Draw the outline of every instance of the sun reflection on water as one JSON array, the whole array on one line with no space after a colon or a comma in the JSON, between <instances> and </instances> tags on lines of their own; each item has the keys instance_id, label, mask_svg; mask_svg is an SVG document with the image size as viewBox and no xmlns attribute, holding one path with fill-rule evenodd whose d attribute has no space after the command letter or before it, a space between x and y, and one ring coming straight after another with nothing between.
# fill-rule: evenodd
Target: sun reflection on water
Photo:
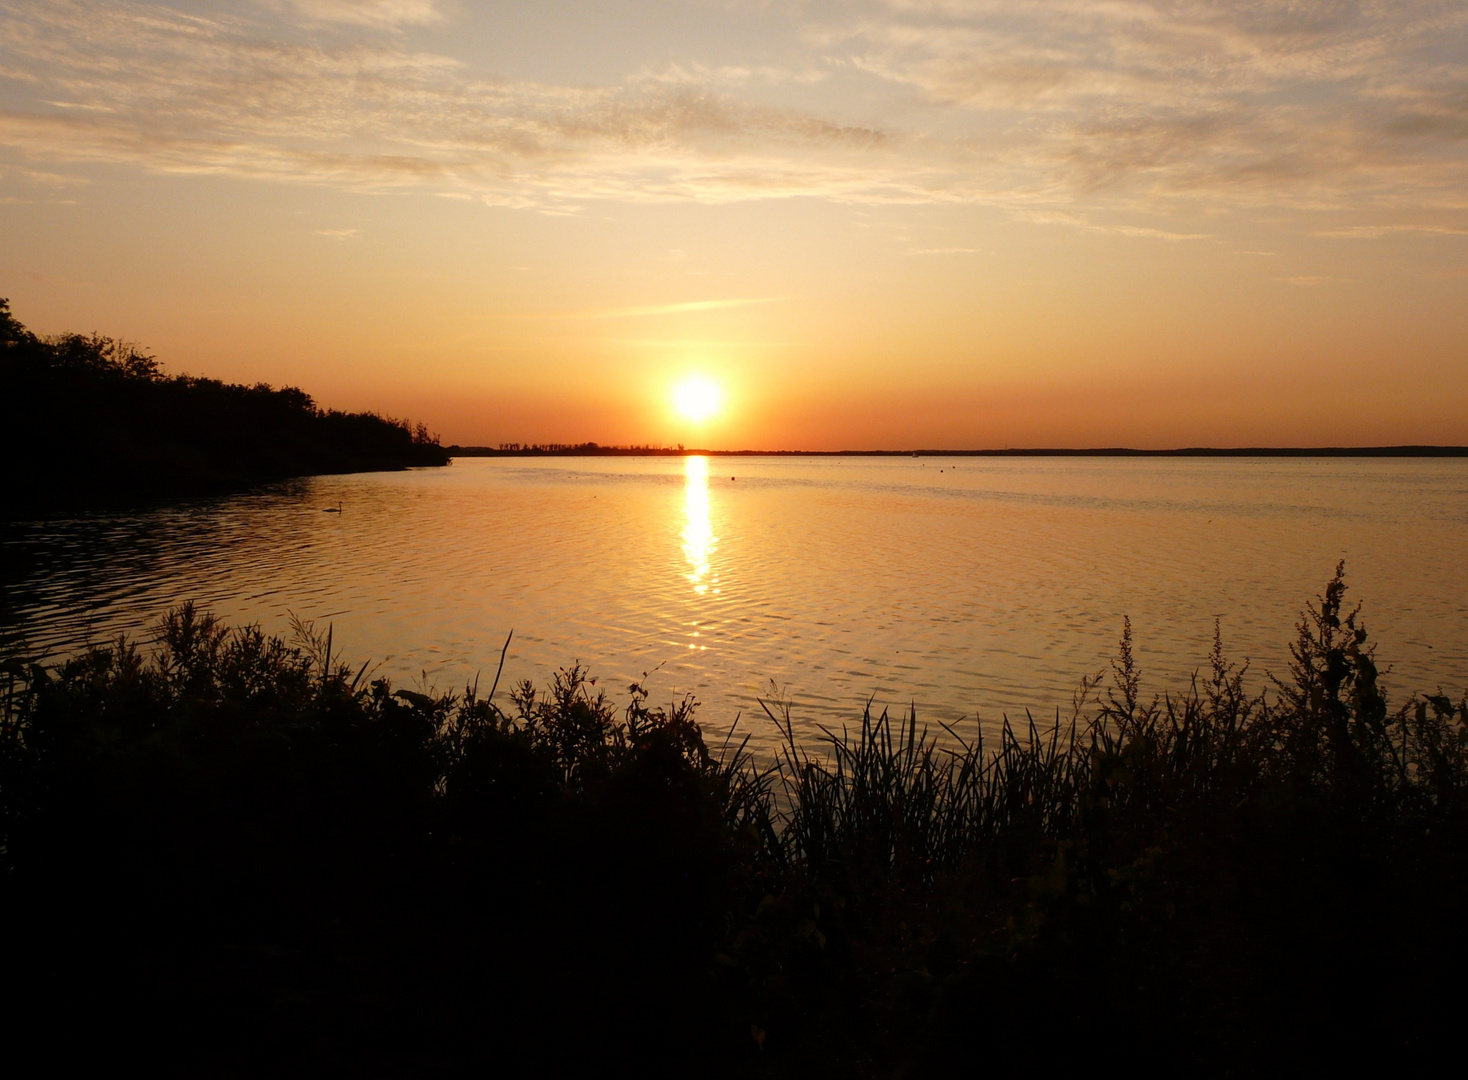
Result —
<instances>
[{"instance_id":1,"label":"sun reflection on water","mask_svg":"<svg viewBox=\"0 0 1468 1080\"><path fill-rule=\"evenodd\" d=\"M719 594L719 578L711 569L711 556L717 549L711 525L707 457L691 456L685 459L685 508L686 523L682 533L683 551L689 566L687 577L698 595Z\"/></svg>"}]
</instances>

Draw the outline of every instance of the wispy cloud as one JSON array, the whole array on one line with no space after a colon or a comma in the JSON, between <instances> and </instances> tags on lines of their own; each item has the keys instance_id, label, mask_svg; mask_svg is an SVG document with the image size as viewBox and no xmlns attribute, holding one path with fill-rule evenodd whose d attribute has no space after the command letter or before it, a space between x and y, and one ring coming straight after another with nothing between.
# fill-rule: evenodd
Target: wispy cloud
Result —
<instances>
[{"instance_id":1,"label":"wispy cloud","mask_svg":"<svg viewBox=\"0 0 1468 1080\"><path fill-rule=\"evenodd\" d=\"M1178 242L1211 239L1213 235L1202 233L1185 233L1151 227L1097 222L1081 214L1067 211L1027 211L1022 213L1026 219L1043 224L1060 224L1088 232Z\"/></svg>"},{"instance_id":2,"label":"wispy cloud","mask_svg":"<svg viewBox=\"0 0 1468 1080\"><path fill-rule=\"evenodd\" d=\"M315 230L316 234L332 240L341 241L356 239L359 237L359 231L353 227L348 229L321 229Z\"/></svg>"},{"instance_id":3,"label":"wispy cloud","mask_svg":"<svg viewBox=\"0 0 1468 1080\"><path fill-rule=\"evenodd\" d=\"M980 132L972 138L1051 184L1105 196L1111 204L1168 199L1220 206L1271 204L1314 208L1351 203L1398 205L1420 199L1462 210L1468 120L1468 9L1443 0L1374 4L1345 0L1020 0L887 0L885 17L866 17L823 31L822 45L847 65L918 93L950 129Z\"/></svg>"},{"instance_id":4,"label":"wispy cloud","mask_svg":"<svg viewBox=\"0 0 1468 1080\"><path fill-rule=\"evenodd\" d=\"M1110 233L1116 235L1157 239L1169 242L1178 242L1207 239L1211 238L1211 234L1203 233L1185 233L1148 227L1121 225L1100 226L1092 225L1088 227L1095 231Z\"/></svg>"},{"instance_id":5,"label":"wispy cloud","mask_svg":"<svg viewBox=\"0 0 1468 1080\"><path fill-rule=\"evenodd\" d=\"M0 143L44 169L68 162L127 163L158 171L234 175L366 190L409 189L564 214L594 200L727 202L800 196L854 202L978 202L1029 214L1071 214L1075 226L1135 238L1196 241L1207 233L1167 227L1162 218L1260 206L1353 212L1365 230L1410 209L1452 232L1468 212L1468 9L1451 0L1370 4L1347 0L890 0L805 9L803 39L784 62L706 62L696 57L654 68L632 60L623 79L588 86L502 78L417 44L417 29L443 22L449 10L427 0L270 0L226 15L115 1L0 2L0 78L9 89L0 117Z\"/></svg>"},{"instance_id":6,"label":"wispy cloud","mask_svg":"<svg viewBox=\"0 0 1468 1080\"><path fill-rule=\"evenodd\" d=\"M442 20L442 13L433 0L287 0L285 5L278 1L271 6L289 6L307 19L321 22L380 28L430 24Z\"/></svg>"},{"instance_id":7,"label":"wispy cloud","mask_svg":"<svg viewBox=\"0 0 1468 1080\"><path fill-rule=\"evenodd\" d=\"M595 310L589 311L501 316L505 318L520 320L598 320L683 314L769 304L784 301L786 297L756 297L752 298L727 298Z\"/></svg>"},{"instance_id":8,"label":"wispy cloud","mask_svg":"<svg viewBox=\"0 0 1468 1080\"><path fill-rule=\"evenodd\" d=\"M0 180L16 180L31 184L54 188L74 187L89 184L88 178L35 169L9 164L0 163Z\"/></svg>"},{"instance_id":9,"label":"wispy cloud","mask_svg":"<svg viewBox=\"0 0 1468 1080\"><path fill-rule=\"evenodd\" d=\"M641 316L678 314L768 304L783 301L785 297L759 297L706 300L619 309L602 313L598 317L615 318Z\"/></svg>"},{"instance_id":10,"label":"wispy cloud","mask_svg":"<svg viewBox=\"0 0 1468 1080\"><path fill-rule=\"evenodd\" d=\"M22 269L20 273L21 276L37 283L65 288L84 288L88 286L88 282L76 280L63 276Z\"/></svg>"},{"instance_id":11,"label":"wispy cloud","mask_svg":"<svg viewBox=\"0 0 1468 1080\"><path fill-rule=\"evenodd\" d=\"M1287 284L1304 287L1319 287L1334 284L1349 283L1355 279L1337 277L1326 275L1298 275L1300 276L1279 277L1274 280Z\"/></svg>"},{"instance_id":12,"label":"wispy cloud","mask_svg":"<svg viewBox=\"0 0 1468 1080\"><path fill-rule=\"evenodd\" d=\"M1399 235L1435 235L1458 236L1468 235L1468 228L1464 228L1430 225L1398 224L1396 225L1374 225L1315 231L1313 235L1324 238L1349 239L1377 239L1388 236Z\"/></svg>"},{"instance_id":13,"label":"wispy cloud","mask_svg":"<svg viewBox=\"0 0 1468 1080\"><path fill-rule=\"evenodd\" d=\"M907 170L900 160L874 161L889 137L875 128L838 124L797 109L747 102L709 88L650 80L600 87L578 87L482 78L452 59L369 37L332 47L261 37L257 26L237 18L190 16L166 8L60 3L43 7L3 5L3 71L20 72L42 89L28 106L0 110L0 143L47 161L126 162L165 172L219 173L370 189L425 187L503 205L565 210L589 199L730 201L804 194L876 198Z\"/></svg>"}]
</instances>

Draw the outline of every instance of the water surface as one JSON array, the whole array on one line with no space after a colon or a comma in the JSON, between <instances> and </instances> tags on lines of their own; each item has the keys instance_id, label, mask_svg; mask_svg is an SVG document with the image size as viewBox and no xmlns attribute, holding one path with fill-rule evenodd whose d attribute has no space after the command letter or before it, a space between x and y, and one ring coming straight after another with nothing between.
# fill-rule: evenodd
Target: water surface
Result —
<instances>
[{"instance_id":1,"label":"water surface","mask_svg":"<svg viewBox=\"0 0 1468 1080\"><path fill-rule=\"evenodd\" d=\"M1468 686L1468 461L1423 459L715 458L460 459L446 469L310 478L233 496L138 512L90 514L4 525L0 625L55 657L123 632L142 637L168 606L190 598L229 620L285 629L290 613L331 624L348 658L371 659L398 682L450 688L495 669L501 645L513 628L505 679L536 678L579 658L617 695L645 671L656 699L697 694L705 726L718 731L777 687L807 730L857 717L864 702L917 707L922 717L955 723L1067 710L1078 678L1105 666L1129 614L1147 687L1177 687L1206 662L1216 619L1231 657L1250 661L1256 687L1266 671L1283 673L1295 618L1342 558L1395 691Z\"/></svg>"}]
</instances>

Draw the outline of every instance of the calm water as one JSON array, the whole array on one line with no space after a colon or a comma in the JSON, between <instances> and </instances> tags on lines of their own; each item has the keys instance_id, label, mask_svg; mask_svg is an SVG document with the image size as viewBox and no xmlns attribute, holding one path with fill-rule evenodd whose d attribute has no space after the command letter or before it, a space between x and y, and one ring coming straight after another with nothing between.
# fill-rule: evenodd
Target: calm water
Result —
<instances>
[{"instance_id":1,"label":"calm water","mask_svg":"<svg viewBox=\"0 0 1468 1080\"><path fill-rule=\"evenodd\" d=\"M1265 671L1283 672L1295 617L1343 559L1395 691L1468 686L1468 460L831 459L461 459L448 469L305 479L243 495L142 512L94 514L3 526L0 625L55 656L124 631L140 637L169 605L191 598L229 620L285 629L289 613L330 623L348 659L374 658L397 681L452 689L482 670L489 681L507 633L515 631L505 676L543 681L552 668L580 658L615 692L646 670L656 699L696 693L705 727L718 731L778 686L808 730L859 715L862 702L917 706L921 717L968 723L1068 707L1077 679L1105 665L1129 614L1146 683L1155 690L1178 686L1206 660L1216 617L1231 657L1251 660L1257 688ZM756 738L773 735L767 722L754 722Z\"/></svg>"}]
</instances>

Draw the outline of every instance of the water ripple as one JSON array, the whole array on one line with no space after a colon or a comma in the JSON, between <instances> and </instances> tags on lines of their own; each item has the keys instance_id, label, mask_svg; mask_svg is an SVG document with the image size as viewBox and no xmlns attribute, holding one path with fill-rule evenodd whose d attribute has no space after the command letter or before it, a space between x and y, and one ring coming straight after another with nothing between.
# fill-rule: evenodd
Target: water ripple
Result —
<instances>
[{"instance_id":1,"label":"water ripple","mask_svg":"<svg viewBox=\"0 0 1468 1080\"><path fill-rule=\"evenodd\" d=\"M792 697L805 732L850 718L868 700L948 722L1067 711L1077 679L1106 665L1125 613L1132 617L1142 667L1152 687L1176 686L1206 659L1216 617L1232 656L1252 658L1255 673L1283 670L1295 615L1344 557L1395 688L1461 688L1468 680L1468 462L1423 460L1147 459L714 459L708 466L664 459L461 460L448 469L316 478L144 512L76 515L0 525L0 628L55 658L122 634L144 638L167 607L190 598L229 619L283 631L291 614L329 622L349 656L381 662L383 673L451 688L494 666L507 632L515 631L506 677L543 679L554 666L585 660L614 692L647 671L659 699L698 695L707 727L719 732L739 713L763 719L756 702L773 684ZM751 719L761 741L774 732Z\"/></svg>"}]
</instances>

